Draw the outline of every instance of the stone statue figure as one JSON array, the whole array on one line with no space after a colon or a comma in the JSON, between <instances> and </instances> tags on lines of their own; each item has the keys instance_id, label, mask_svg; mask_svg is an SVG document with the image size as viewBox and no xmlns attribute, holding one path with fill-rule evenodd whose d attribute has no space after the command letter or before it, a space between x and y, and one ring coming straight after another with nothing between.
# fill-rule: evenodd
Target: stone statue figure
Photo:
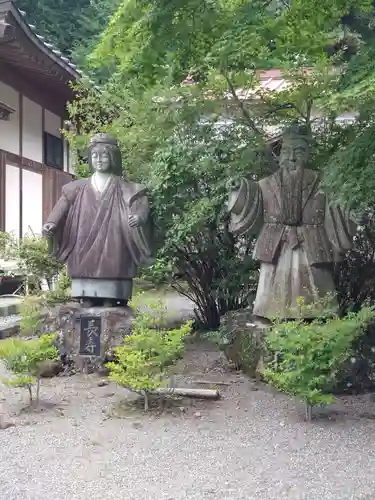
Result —
<instances>
[{"instance_id":1,"label":"stone statue figure","mask_svg":"<svg viewBox=\"0 0 375 500\"><path fill-rule=\"evenodd\" d=\"M319 173L307 168L309 152L309 136L303 126L293 125L284 131L280 159L280 168L276 173L257 182L243 178L239 182L231 180L228 207L230 214L230 230L234 235L249 234L258 234L253 257L261 262L257 293L253 310L255 316L271 319L275 318L314 317L317 311L314 304L337 312L337 305L333 275L333 264L342 259L345 252L350 249L356 226L348 211L332 204L320 185ZM305 305L311 307L298 308L301 296ZM327 297L331 297L328 303L323 304Z\"/></svg>"},{"instance_id":2,"label":"stone statue figure","mask_svg":"<svg viewBox=\"0 0 375 500\"><path fill-rule=\"evenodd\" d=\"M123 179L121 153L116 140L108 134L98 134L91 139L89 147L89 165L94 174L90 178L73 181L62 187L62 194L43 227L42 234L50 239L50 251L61 262L67 262L69 275L72 279L72 297L83 301L86 306L100 305L109 306L119 304L125 306L132 295L132 285L138 265L152 262L152 251L150 209L144 186Z\"/></svg>"}]
</instances>

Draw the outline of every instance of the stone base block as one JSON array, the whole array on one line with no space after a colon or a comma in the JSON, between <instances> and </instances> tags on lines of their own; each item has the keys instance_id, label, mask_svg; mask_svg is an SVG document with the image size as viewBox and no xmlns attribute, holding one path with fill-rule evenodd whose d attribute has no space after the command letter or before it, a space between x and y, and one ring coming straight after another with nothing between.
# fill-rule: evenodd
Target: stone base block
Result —
<instances>
[{"instance_id":1,"label":"stone base block","mask_svg":"<svg viewBox=\"0 0 375 500\"><path fill-rule=\"evenodd\" d=\"M113 357L113 349L122 344L124 336L130 334L133 313L130 307L101 307L85 308L76 302L57 306L48 311L43 328L44 332L59 332L59 346L61 354L67 360L72 361L77 369L85 372L102 371L105 363Z\"/></svg>"}]
</instances>

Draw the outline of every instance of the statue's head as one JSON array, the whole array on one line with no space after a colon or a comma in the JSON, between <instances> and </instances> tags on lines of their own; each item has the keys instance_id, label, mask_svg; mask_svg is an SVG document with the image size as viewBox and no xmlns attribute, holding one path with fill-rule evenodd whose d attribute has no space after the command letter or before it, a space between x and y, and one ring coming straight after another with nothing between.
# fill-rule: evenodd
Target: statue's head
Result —
<instances>
[{"instance_id":1,"label":"statue's head","mask_svg":"<svg viewBox=\"0 0 375 500\"><path fill-rule=\"evenodd\" d=\"M89 165L92 171L110 173L118 176L122 176L122 161L121 152L116 139L109 134L104 133L100 133L91 138L88 150L88 159Z\"/></svg>"},{"instance_id":2,"label":"statue's head","mask_svg":"<svg viewBox=\"0 0 375 500\"><path fill-rule=\"evenodd\" d=\"M280 167L288 171L294 171L305 167L308 161L309 155L309 136L307 128L298 124L294 124L288 128L283 132L281 152L280 153Z\"/></svg>"}]
</instances>

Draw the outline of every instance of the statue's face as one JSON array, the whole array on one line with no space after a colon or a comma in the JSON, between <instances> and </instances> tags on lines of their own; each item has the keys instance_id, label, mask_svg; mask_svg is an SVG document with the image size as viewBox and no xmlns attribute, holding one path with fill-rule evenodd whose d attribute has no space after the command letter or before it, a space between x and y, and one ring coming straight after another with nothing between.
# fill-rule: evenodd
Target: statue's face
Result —
<instances>
[{"instance_id":1,"label":"statue's face","mask_svg":"<svg viewBox=\"0 0 375 500\"><path fill-rule=\"evenodd\" d=\"M91 160L93 169L98 172L107 172L111 167L111 159L110 154L108 148L105 144L98 144L92 148L91 153Z\"/></svg>"},{"instance_id":2,"label":"statue's face","mask_svg":"<svg viewBox=\"0 0 375 500\"><path fill-rule=\"evenodd\" d=\"M281 150L280 157L280 166L288 171L294 171L300 168L302 168L307 164L309 153L308 146L305 141L298 138L294 139L289 139L283 143Z\"/></svg>"}]
</instances>

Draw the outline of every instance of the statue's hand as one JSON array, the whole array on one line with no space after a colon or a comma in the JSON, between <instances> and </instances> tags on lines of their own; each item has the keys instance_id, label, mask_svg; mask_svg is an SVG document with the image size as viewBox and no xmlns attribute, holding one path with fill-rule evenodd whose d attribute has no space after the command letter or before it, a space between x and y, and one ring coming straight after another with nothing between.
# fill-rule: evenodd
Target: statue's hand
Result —
<instances>
[{"instance_id":1,"label":"statue's hand","mask_svg":"<svg viewBox=\"0 0 375 500\"><path fill-rule=\"evenodd\" d=\"M57 227L55 223L49 222L48 222L42 226L42 234L44 237L48 237L50 238L54 235L56 228Z\"/></svg>"},{"instance_id":2,"label":"statue's hand","mask_svg":"<svg viewBox=\"0 0 375 500\"><path fill-rule=\"evenodd\" d=\"M239 215L244 208L247 201L248 193L248 186L247 182L243 179L234 178L229 180L226 185L229 192L228 200L227 204L228 212L235 215Z\"/></svg>"},{"instance_id":3,"label":"statue's hand","mask_svg":"<svg viewBox=\"0 0 375 500\"><path fill-rule=\"evenodd\" d=\"M231 178L226 184L227 190L232 191L237 191L240 189L241 185L241 179L235 178Z\"/></svg>"},{"instance_id":4,"label":"statue's hand","mask_svg":"<svg viewBox=\"0 0 375 500\"><path fill-rule=\"evenodd\" d=\"M131 214L130 216L129 214L128 222L130 227L139 227L141 224L141 220L139 216Z\"/></svg>"}]
</instances>

